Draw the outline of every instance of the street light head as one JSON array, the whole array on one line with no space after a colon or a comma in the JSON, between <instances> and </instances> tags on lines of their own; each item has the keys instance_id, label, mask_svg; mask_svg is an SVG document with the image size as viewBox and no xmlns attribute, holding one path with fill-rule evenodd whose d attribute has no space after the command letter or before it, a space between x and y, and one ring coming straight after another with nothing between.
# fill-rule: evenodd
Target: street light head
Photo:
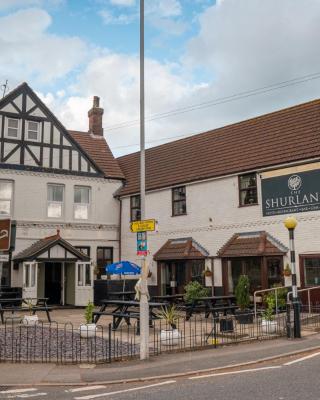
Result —
<instances>
[{"instance_id":1,"label":"street light head","mask_svg":"<svg viewBox=\"0 0 320 400\"><path fill-rule=\"evenodd\" d=\"M297 225L297 220L293 217L287 217L284 222L285 227L289 230L291 229L295 229L295 228Z\"/></svg>"}]
</instances>

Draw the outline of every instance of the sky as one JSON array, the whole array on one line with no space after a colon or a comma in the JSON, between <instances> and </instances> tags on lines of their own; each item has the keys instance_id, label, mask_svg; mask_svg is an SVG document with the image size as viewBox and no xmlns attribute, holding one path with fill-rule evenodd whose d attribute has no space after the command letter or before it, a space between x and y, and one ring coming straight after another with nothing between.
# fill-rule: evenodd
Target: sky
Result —
<instances>
[{"instance_id":1,"label":"sky","mask_svg":"<svg viewBox=\"0 0 320 400\"><path fill-rule=\"evenodd\" d=\"M146 99L146 142L149 147L315 99L320 97L320 54L318 47L320 36L320 0L145 0L145 77ZM91 108L93 95L100 96L104 112L104 134L116 157L139 150L139 0L0 0L0 86L8 80L9 91L25 80L54 113L67 129L88 131L87 111Z\"/></svg>"}]
</instances>

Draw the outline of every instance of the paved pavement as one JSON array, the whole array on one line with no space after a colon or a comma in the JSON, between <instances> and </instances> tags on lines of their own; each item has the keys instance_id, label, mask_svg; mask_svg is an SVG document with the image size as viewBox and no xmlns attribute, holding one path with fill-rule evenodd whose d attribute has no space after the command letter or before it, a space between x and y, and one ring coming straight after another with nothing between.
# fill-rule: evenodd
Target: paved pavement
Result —
<instances>
[{"instance_id":1,"label":"paved pavement","mask_svg":"<svg viewBox=\"0 0 320 400\"><path fill-rule=\"evenodd\" d=\"M215 349L181 353L166 354L152 358L146 362L135 360L102 365L69 365L39 364L0 364L0 386L15 385L39 385L55 384L59 385L74 384L86 384L115 381L125 381L134 379L143 381L151 377L188 373L192 371L225 367L229 365L252 362L257 360L316 347L320 347L320 334L314 334L299 340L288 340L284 338L280 339L236 345Z\"/></svg>"},{"instance_id":2,"label":"paved pavement","mask_svg":"<svg viewBox=\"0 0 320 400\"><path fill-rule=\"evenodd\" d=\"M183 398L187 399L212 400L246 400L250 399L261 400L299 400L319 400L319 384L318 373L320 365L320 349L310 354L284 358L266 362L248 367L234 368L224 372L214 372L193 376L154 381L116 385L99 385L68 387L57 387L0 388L0 399L14 399L25 398L59 400L81 400L108 399L129 400L133 399L146 400L179 400Z\"/></svg>"}]
</instances>

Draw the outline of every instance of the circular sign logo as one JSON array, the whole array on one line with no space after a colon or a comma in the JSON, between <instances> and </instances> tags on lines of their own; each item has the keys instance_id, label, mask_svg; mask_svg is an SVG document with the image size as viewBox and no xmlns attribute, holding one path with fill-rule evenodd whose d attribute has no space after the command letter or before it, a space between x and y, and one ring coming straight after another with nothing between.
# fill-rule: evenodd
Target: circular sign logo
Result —
<instances>
[{"instance_id":1,"label":"circular sign logo","mask_svg":"<svg viewBox=\"0 0 320 400\"><path fill-rule=\"evenodd\" d=\"M288 186L290 190L295 191L300 189L302 185L302 180L300 176L298 175L292 175L288 180Z\"/></svg>"}]
</instances>

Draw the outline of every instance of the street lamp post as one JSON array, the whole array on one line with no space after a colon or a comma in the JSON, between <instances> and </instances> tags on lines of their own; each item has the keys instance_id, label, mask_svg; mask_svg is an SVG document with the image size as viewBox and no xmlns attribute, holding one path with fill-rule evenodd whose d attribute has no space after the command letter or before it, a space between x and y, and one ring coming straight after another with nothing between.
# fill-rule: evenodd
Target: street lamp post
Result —
<instances>
[{"instance_id":1,"label":"street lamp post","mask_svg":"<svg viewBox=\"0 0 320 400\"><path fill-rule=\"evenodd\" d=\"M285 227L289 230L289 240L290 256L292 276L292 301L294 313L294 338L301 338L300 310L300 304L298 296L297 286L296 267L295 258L294 235L294 230L297 225L297 220L293 217L287 217L284 222Z\"/></svg>"},{"instance_id":2,"label":"street lamp post","mask_svg":"<svg viewBox=\"0 0 320 400\"><path fill-rule=\"evenodd\" d=\"M140 0L140 200L141 220L145 220L145 105L144 72L144 0ZM145 255L142 260L141 282L140 303L140 359L144 360L149 358L149 311L148 294L147 277L148 273Z\"/></svg>"}]
</instances>

